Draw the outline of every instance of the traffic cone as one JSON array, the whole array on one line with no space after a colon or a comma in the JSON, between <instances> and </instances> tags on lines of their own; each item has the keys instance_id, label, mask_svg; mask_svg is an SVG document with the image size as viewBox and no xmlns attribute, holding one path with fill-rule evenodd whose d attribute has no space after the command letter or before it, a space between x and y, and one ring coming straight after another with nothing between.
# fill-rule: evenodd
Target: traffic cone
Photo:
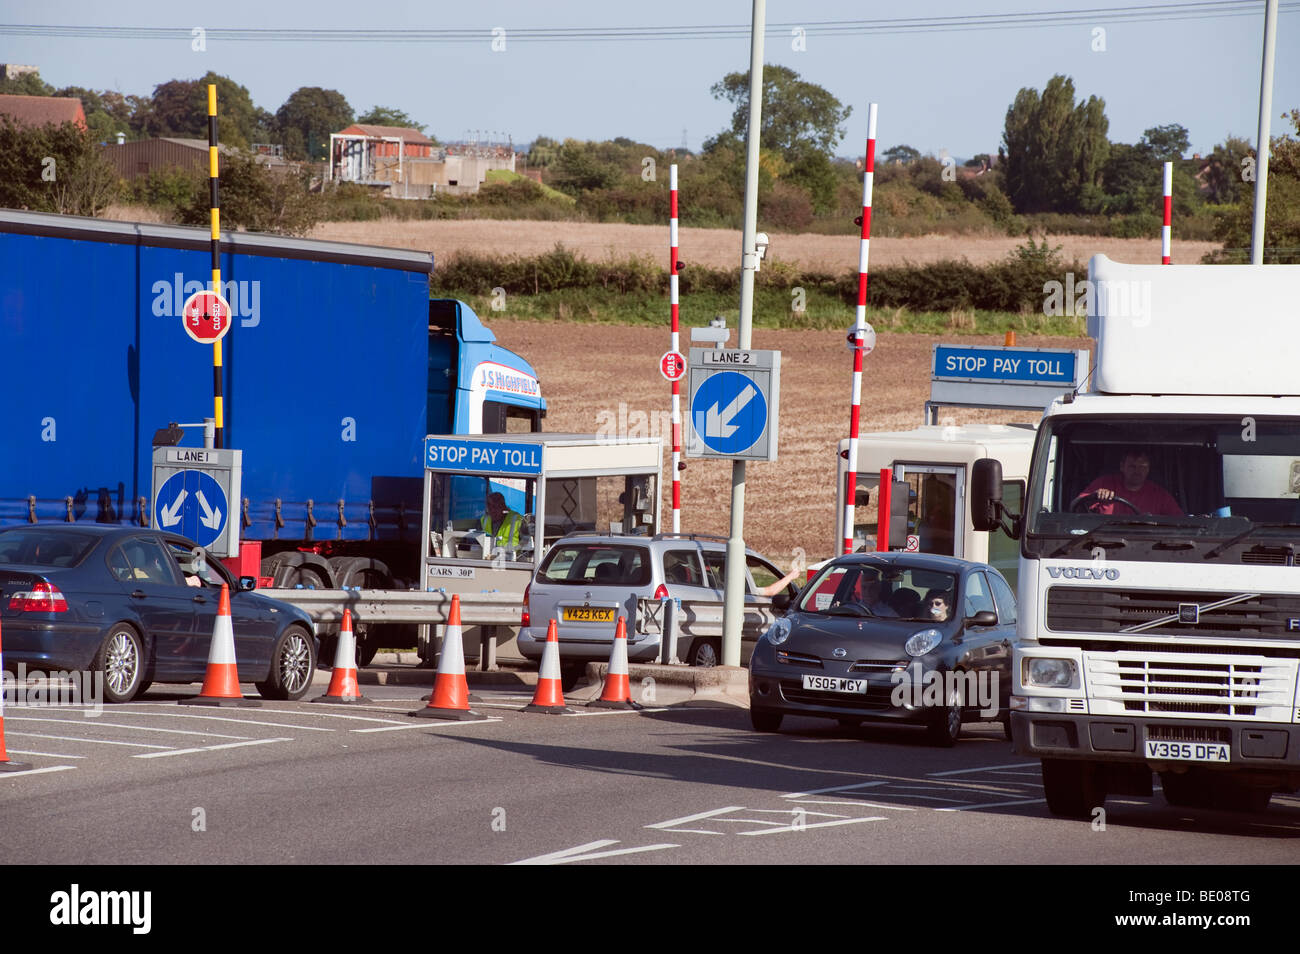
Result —
<instances>
[{"instance_id":1,"label":"traffic cone","mask_svg":"<svg viewBox=\"0 0 1300 954\"><path fill-rule=\"evenodd\" d=\"M355 651L355 639L353 631L350 609L345 608L337 643L330 683L325 694L309 701L314 702L355 703L370 702L359 690Z\"/></svg>"},{"instance_id":2,"label":"traffic cone","mask_svg":"<svg viewBox=\"0 0 1300 954\"><path fill-rule=\"evenodd\" d=\"M561 714L573 711L565 705L562 693L560 659L556 621L553 617L549 622L546 642L540 664L538 682L532 702L524 707L523 711Z\"/></svg>"},{"instance_id":3,"label":"traffic cone","mask_svg":"<svg viewBox=\"0 0 1300 954\"><path fill-rule=\"evenodd\" d=\"M4 736L4 693L0 690L0 772L13 772L24 771L32 768L31 764L11 761L7 755ZM0 673L3 673L2 646L0 646ZM16 677L11 684L17 686Z\"/></svg>"},{"instance_id":4,"label":"traffic cone","mask_svg":"<svg viewBox=\"0 0 1300 954\"><path fill-rule=\"evenodd\" d=\"M643 707L631 700L627 652L625 617L621 616L617 620L616 631L605 681L601 697L587 705L593 707L612 709L639 709Z\"/></svg>"},{"instance_id":5,"label":"traffic cone","mask_svg":"<svg viewBox=\"0 0 1300 954\"><path fill-rule=\"evenodd\" d=\"M453 594L434 687L428 704L425 708L408 713L412 717L465 721L487 719L483 714L470 709L462 642L459 595Z\"/></svg>"},{"instance_id":6,"label":"traffic cone","mask_svg":"<svg viewBox=\"0 0 1300 954\"><path fill-rule=\"evenodd\" d=\"M253 699L245 699L240 688L236 658L228 587L223 583L220 598L203 686L199 695L178 700L180 705L260 707L261 701Z\"/></svg>"}]
</instances>

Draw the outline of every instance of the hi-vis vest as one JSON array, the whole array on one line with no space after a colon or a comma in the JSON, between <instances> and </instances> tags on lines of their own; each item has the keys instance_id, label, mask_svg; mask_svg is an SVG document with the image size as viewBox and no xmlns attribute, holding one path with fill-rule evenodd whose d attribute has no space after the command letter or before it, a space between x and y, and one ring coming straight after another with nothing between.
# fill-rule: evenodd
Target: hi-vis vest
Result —
<instances>
[{"instance_id":1,"label":"hi-vis vest","mask_svg":"<svg viewBox=\"0 0 1300 954\"><path fill-rule=\"evenodd\" d=\"M499 527L493 538L496 546L501 547L517 547L519 543L522 519L521 515L512 511L507 511L503 516ZM480 520L480 527L486 533L492 536L490 515L484 514Z\"/></svg>"}]
</instances>

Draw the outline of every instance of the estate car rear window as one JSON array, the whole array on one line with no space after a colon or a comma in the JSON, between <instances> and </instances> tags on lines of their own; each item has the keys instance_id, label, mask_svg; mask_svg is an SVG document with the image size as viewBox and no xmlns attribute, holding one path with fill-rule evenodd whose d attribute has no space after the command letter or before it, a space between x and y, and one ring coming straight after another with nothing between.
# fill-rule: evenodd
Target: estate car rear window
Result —
<instances>
[{"instance_id":1,"label":"estate car rear window","mask_svg":"<svg viewBox=\"0 0 1300 954\"><path fill-rule=\"evenodd\" d=\"M644 586L650 582L649 552L644 547L590 543L558 545L551 550L538 572L538 581L561 584L587 585Z\"/></svg>"}]
</instances>

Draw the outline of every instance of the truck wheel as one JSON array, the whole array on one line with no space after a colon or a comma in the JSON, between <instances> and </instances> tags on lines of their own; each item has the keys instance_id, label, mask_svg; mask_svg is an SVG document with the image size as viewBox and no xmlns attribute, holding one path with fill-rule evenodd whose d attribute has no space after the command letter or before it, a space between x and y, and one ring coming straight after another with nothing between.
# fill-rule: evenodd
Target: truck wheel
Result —
<instances>
[{"instance_id":1,"label":"truck wheel","mask_svg":"<svg viewBox=\"0 0 1300 954\"><path fill-rule=\"evenodd\" d=\"M1104 806L1106 793L1098 764L1077 760L1042 759L1041 767L1045 794L1049 810L1055 815L1072 818L1089 819L1094 809Z\"/></svg>"},{"instance_id":2,"label":"truck wheel","mask_svg":"<svg viewBox=\"0 0 1300 954\"><path fill-rule=\"evenodd\" d=\"M267 681L255 683L259 693L266 699L295 701L305 696L310 687L316 664L315 650L311 636L303 629L297 625L288 627L277 641L272 656L271 671Z\"/></svg>"},{"instance_id":3,"label":"truck wheel","mask_svg":"<svg viewBox=\"0 0 1300 954\"><path fill-rule=\"evenodd\" d=\"M1167 772L1160 775L1164 800L1171 806L1201 808L1209 806L1209 781L1191 772L1177 773Z\"/></svg>"},{"instance_id":4,"label":"truck wheel","mask_svg":"<svg viewBox=\"0 0 1300 954\"><path fill-rule=\"evenodd\" d=\"M1212 784L1214 807L1229 811L1257 814L1267 811L1271 798L1272 790L1268 788L1256 787L1235 779L1226 777L1213 780Z\"/></svg>"}]
</instances>

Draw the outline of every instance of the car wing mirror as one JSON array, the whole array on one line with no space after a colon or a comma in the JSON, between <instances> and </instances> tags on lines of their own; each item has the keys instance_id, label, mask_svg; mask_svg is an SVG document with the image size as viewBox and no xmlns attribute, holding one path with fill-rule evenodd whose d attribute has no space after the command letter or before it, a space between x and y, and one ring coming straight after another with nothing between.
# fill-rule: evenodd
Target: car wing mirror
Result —
<instances>
[{"instance_id":1,"label":"car wing mirror","mask_svg":"<svg viewBox=\"0 0 1300 954\"><path fill-rule=\"evenodd\" d=\"M778 593L771 598L771 605L773 613L778 616L783 616L788 612L791 602L791 596L787 593Z\"/></svg>"},{"instance_id":2,"label":"car wing mirror","mask_svg":"<svg viewBox=\"0 0 1300 954\"><path fill-rule=\"evenodd\" d=\"M258 584L257 576L240 576L238 582L238 587L240 591L251 591L256 589Z\"/></svg>"},{"instance_id":3,"label":"car wing mirror","mask_svg":"<svg viewBox=\"0 0 1300 954\"><path fill-rule=\"evenodd\" d=\"M976 626L992 626L998 624L997 615L994 611L984 610L976 613L972 616L968 617L966 621L967 625Z\"/></svg>"}]
</instances>

